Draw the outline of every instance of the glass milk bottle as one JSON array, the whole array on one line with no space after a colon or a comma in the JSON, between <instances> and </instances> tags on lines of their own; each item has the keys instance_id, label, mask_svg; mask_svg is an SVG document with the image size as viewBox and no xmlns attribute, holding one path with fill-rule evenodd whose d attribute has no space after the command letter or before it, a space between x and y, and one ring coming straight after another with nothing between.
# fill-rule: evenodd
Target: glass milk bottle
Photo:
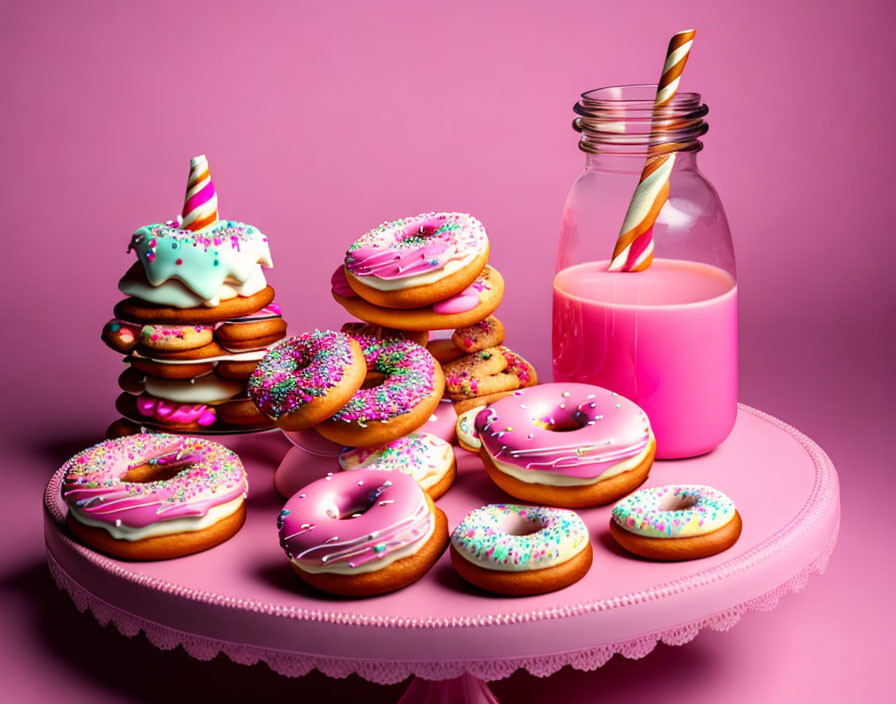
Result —
<instances>
[{"instance_id":1,"label":"glass milk bottle","mask_svg":"<svg viewBox=\"0 0 896 704\"><path fill-rule=\"evenodd\" d=\"M579 147L586 152L586 166L569 193L563 215L554 286L552 355L554 380L585 382L608 388L638 403L648 415L657 438L657 458L682 458L702 454L718 446L734 427L737 405L737 291L734 253L727 221L717 192L696 166L708 110L698 93L678 93L667 106L654 110L655 85L632 85L603 88L584 93L576 107L575 128L581 132ZM669 195L653 226L654 262L644 271L608 272L617 236L645 164L649 142L652 148L676 154L669 178Z\"/></svg>"}]
</instances>

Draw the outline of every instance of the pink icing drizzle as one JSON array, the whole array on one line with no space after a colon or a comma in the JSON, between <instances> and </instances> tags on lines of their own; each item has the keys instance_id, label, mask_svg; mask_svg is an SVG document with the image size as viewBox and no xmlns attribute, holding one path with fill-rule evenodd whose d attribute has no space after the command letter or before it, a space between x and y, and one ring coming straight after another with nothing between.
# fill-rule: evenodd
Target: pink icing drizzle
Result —
<instances>
[{"instance_id":1,"label":"pink icing drizzle","mask_svg":"<svg viewBox=\"0 0 896 704\"><path fill-rule=\"evenodd\" d=\"M203 516L212 508L246 495L247 490L246 474L237 455L220 444L204 439L163 434L139 434L103 442L79 453L65 464L62 494L65 501L93 520L139 528L164 520ZM182 466L181 470L169 479L139 483L122 481L122 477L132 469L145 464Z\"/></svg>"},{"instance_id":2,"label":"pink icing drizzle","mask_svg":"<svg viewBox=\"0 0 896 704\"><path fill-rule=\"evenodd\" d=\"M331 278L331 288L339 295L346 298L356 297L357 295L347 282L343 265L339 266L334 272Z\"/></svg>"},{"instance_id":3,"label":"pink icing drizzle","mask_svg":"<svg viewBox=\"0 0 896 704\"><path fill-rule=\"evenodd\" d=\"M474 284L473 284L458 294L433 305L433 311L439 314L447 315L465 312L472 310L480 304L480 293Z\"/></svg>"},{"instance_id":4,"label":"pink icing drizzle","mask_svg":"<svg viewBox=\"0 0 896 704\"><path fill-rule=\"evenodd\" d=\"M470 215L458 213L428 213L382 224L364 235L352 245L346 255L345 263L349 271L358 276L373 276L385 280L401 279L442 268L450 261L467 256L470 251L484 251L487 245L487 237L481 223Z\"/></svg>"},{"instance_id":5,"label":"pink icing drizzle","mask_svg":"<svg viewBox=\"0 0 896 704\"><path fill-rule=\"evenodd\" d=\"M356 567L387 556L394 552L424 539L430 534L434 520L422 490L410 475L366 469L358 469L327 476L308 485L287 502L278 519L281 544L290 559L298 564L319 568L329 565Z\"/></svg>"},{"instance_id":6,"label":"pink icing drizzle","mask_svg":"<svg viewBox=\"0 0 896 704\"><path fill-rule=\"evenodd\" d=\"M215 410L203 404L194 405L173 403L144 394L136 398L137 409L140 414L147 417L153 417L159 420L173 423L188 424L194 422L203 427L209 426L215 422L216 418Z\"/></svg>"},{"instance_id":7,"label":"pink icing drizzle","mask_svg":"<svg viewBox=\"0 0 896 704\"><path fill-rule=\"evenodd\" d=\"M520 390L494 403L476 416L475 427L489 455L508 465L580 478L596 478L611 466L632 458L644 452L650 440L650 427L646 414L633 402L606 389L585 384L564 383L539 385ZM547 429L549 425L576 428L562 432Z\"/></svg>"}]
</instances>

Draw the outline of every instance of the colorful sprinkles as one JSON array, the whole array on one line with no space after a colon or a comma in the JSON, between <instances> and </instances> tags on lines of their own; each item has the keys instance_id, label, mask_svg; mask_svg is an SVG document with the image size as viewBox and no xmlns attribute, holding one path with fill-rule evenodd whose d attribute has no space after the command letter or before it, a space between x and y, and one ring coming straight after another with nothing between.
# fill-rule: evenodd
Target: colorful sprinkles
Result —
<instances>
[{"instance_id":1,"label":"colorful sprinkles","mask_svg":"<svg viewBox=\"0 0 896 704\"><path fill-rule=\"evenodd\" d=\"M376 386L359 390L346 405L332 416L332 420L363 425L372 421L385 421L407 413L433 393L435 386L435 360L426 349L409 340L395 339L382 339L359 335L353 335L360 345L369 371L377 372L385 376L384 382Z\"/></svg>"},{"instance_id":2,"label":"colorful sprinkles","mask_svg":"<svg viewBox=\"0 0 896 704\"><path fill-rule=\"evenodd\" d=\"M367 448L347 448L339 457L338 461L342 470L351 470L362 468L384 471L395 471L410 475L425 489L437 483L449 468L453 459L453 453L451 445L440 438L426 432L415 432L382 446Z\"/></svg>"},{"instance_id":3,"label":"colorful sprinkles","mask_svg":"<svg viewBox=\"0 0 896 704\"><path fill-rule=\"evenodd\" d=\"M354 363L350 338L345 334L329 330L315 330L283 341L270 350L257 366L250 376L247 387L250 398L265 415L276 420L282 416L296 411L314 399L325 395L327 391L341 381L347 367Z\"/></svg>"},{"instance_id":4,"label":"colorful sprinkles","mask_svg":"<svg viewBox=\"0 0 896 704\"><path fill-rule=\"evenodd\" d=\"M241 283L246 282L259 265L273 266L267 238L253 226L235 221L219 220L195 232L163 223L142 227L133 234L128 251L134 250L145 271L148 280L154 287L174 277L204 301L214 300L228 276Z\"/></svg>"},{"instance_id":5,"label":"colorful sprinkles","mask_svg":"<svg viewBox=\"0 0 896 704\"><path fill-rule=\"evenodd\" d=\"M488 248L488 239L484 228L478 220L471 215L460 213L438 213L432 212L383 223L366 233L349 247L345 259L346 269L356 276L373 277L389 280L409 277L444 268L449 262L470 259Z\"/></svg>"},{"instance_id":6,"label":"colorful sprinkles","mask_svg":"<svg viewBox=\"0 0 896 704\"><path fill-rule=\"evenodd\" d=\"M247 489L246 473L238 456L222 445L206 439L154 433L134 435L106 441L80 452L65 463L62 494L65 501L90 519L119 526L142 527L161 521L187 517L204 516L210 508L245 496ZM130 470L144 465L181 467L179 471L169 478L142 482L130 482L122 479Z\"/></svg>"},{"instance_id":7,"label":"colorful sprinkles","mask_svg":"<svg viewBox=\"0 0 896 704\"><path fill-rule=\"evenodd\" d=\"M505 571L517 571L546 569L568 561L588 545L588 531L582 519L573 511L555 508L526 506L510 504L491 504L470 512L456 528L451 537L451 544L460 555L471 562L486 569ZM520 527L526 529L522 535L517 532Z\"/></svg>"},{"instance_id":8,"label":"colorful sprinkles","mask_svg":"<svg viewBox=\"0 0 896 704\"><path fill-rule=\"evenodd\" d=\"M615 523L628 532L652 538L680 538L693 537L710 533L726 525L735 516L735 505L727 495L711 487L702 485L668 485L641 489L622 500L613 508L612 517Z\"/></svg>"}]
</instances>

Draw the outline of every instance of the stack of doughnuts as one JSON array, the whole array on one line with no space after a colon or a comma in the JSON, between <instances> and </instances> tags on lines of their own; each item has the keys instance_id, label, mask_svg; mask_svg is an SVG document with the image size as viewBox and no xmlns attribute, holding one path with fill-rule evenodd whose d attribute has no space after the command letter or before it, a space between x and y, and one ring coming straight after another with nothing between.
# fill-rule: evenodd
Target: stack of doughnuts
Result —
<instances>
[{"instance_id":1,"label":"stack of doughnuts","mask_svg":"<svg viewBox=\"0 0 896 704\"><path fill-rule=\"evenodd\" d=\"M386 336L403 336L425 345L443 368L446 379L446 397L457 404L459 412L473 405L482 405L516 389L537 384L537 374L527 361L503 345L505 328L493 314L503 298L504 282L499 272L489 264L489 241L483 225L471 215L451 212L433 212L384 223L363 235L348 248L343 265L336 270L331 280L333 297L352 315L379 329L370 333ZM428 340L430 331L453 330L450 338Z\"/></svg>"},{"instance_id":2,"label":"stack of doughnuts","mask_svg":"<svg viewBox=\"0 0 896 704\"><path fill-rule=\"evenodd\" d=\"M249 397L261 413L283 430L298 431L313 428L328 440L348 447L369 447L393 442L422 427L429 419L441 399L444 389L444 378L441 368L426 348L410 340L395 337L386 339L360 334L315 330L286 340L274 346L252 372L248 382Z\"/></svg>"},{"instance_id":3,"label":"stack of doughnuts","mask_svg":"<svg viewBox=\"0 0 896 704\"><path fill-rule=\"evenodd\" d=\"M118 379L122 392L115 405L124 418L110 426L109 435L126 434L142 427L175 432L229 432L268 429L272 424L250 401L245 390L248 377L271 345L286 335L286 324L261 268L273 266L267 237L250 224L218 219L217 198L204 155L192 159L183 213L177 220L142 227L133 234L129 248L138 259L119 281L119 288L127 297L115 306L113 319L104 326L101 337L108 346L126 356L127 368Z\"/></svg>"}]
</instances>

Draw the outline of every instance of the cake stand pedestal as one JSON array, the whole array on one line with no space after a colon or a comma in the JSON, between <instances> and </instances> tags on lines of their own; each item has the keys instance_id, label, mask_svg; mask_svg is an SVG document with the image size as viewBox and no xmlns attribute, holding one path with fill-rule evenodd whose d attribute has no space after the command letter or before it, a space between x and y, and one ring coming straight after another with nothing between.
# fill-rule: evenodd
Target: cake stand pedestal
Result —
<instances>
[{"instance_id":1,"label":"cake stand pedestal","mask_svg":"<svg viewBox=\"0 0 896 704\"><path fill-rule=\"evenodd\" d=\"M732 435L717 450L696 459L657 462L646 485L693 483L712 485L734 498L745 525L739 543L720 555L684 563L654 563L622 552L609 535L610 506L579 511L590 530L596 558L590 572L574 585L555 593L523 598L494 597L469 586L457 576L446 553L418 583L396 593L365 599L345 599L316 592L296 579L278 544L276 519L284 500L274 491L272 472L288 445L284 437L251 435L227 438L223 442L240 453L249 473L248 517L244 528L229 541L204 553L162 562L128 563L101 555L75 541L64 529L66 508L60 497L61 474L53 475L45 494L45 533L49 568L58 586L68 592L80 610L89 609L102 625L111 621L127 637L143 631L154 645L167 650L180 645L195 658L210 659L222 652L237 663L250 664L262 661L284 676L302 676L314 668L333 678L356 674L376 683L394 683L416 675L403 703L450 701L494 702L483 681L505 678L521 667L536 676L547 676L567 665L584 671L599 668L616 653L632 659L645 656L661 641L672 646L687 643L702 629L728 630L749 610L769 611L785 593L801 591L811 573L822 573L836 541L840 513L838 477L829 459L815 443L789 426L761 412L742 406ZM477 458L458 449L458 479L439 503L453 528L471 508L508 499L487 477ZM334 459L321 458L315 474L339 470Z\"/></svg>"}]
</instances>

